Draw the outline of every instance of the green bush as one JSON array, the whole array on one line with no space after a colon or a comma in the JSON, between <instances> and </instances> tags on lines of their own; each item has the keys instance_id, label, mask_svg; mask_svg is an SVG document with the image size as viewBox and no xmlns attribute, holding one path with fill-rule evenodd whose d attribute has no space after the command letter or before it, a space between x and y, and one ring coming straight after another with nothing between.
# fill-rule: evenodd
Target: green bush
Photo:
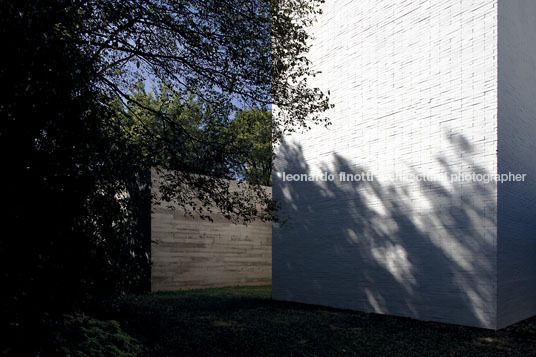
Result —
<instances>
[{"instance_id":1,"label":"green bush","mask_svg":"<svg viewBox=\"0 0 536 357\"><path fill-rule=\"evenodd\" d=\"M49 327L50 337L45 348L45 354L72 356L137 356L141 351L141 345L133 338L121 330L119 323L113 320L107 321L98 320L81 313L63 315L61 319L57 319L49 322Z\"/></svg>"}]
</instances>

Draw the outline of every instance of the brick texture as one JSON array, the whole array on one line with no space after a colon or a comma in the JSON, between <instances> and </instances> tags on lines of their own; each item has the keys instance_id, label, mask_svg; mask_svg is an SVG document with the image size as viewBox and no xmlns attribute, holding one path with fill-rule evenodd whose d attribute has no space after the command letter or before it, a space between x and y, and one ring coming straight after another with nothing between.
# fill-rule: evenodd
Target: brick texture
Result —
<instances>
[{"instance_id":1,"label":"brick texture","mask_svg":"<svg viewBox=\"0 0 536 357\"><path fill-rule=\"evenodd\" d=\"M464 173L494 174L498 172L498 0L429 0L363 1L329 0L312 31L315 37L310 57L321 73L311 83L330 90L335 107L329 114L333 125L328 129L319 127L290 136L279 146L273 179L274 197L281 202L285 224L273 226L273 299L292 301L497 329L497 238L498 183L468 181L458 182L394 181L384 178L394 174L446 175ZM283 180L282 172L318 174L323 172L372 173L378 178L371 182L291 182ZM534 125L526 123L525 139L534 133Z\"/></svg>"}]
</instances>

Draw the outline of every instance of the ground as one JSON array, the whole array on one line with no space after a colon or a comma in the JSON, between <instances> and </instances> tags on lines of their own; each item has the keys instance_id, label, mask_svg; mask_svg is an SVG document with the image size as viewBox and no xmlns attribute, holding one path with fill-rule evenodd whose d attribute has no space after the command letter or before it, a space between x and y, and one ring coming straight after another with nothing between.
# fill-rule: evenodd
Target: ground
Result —
<instances>
[{"instance_id":1,"label":"ground","mask_svg":"<svg viewBox=\"0 0 536 357\"><path fill-rule=\"evenodd\" d=\"M327 308L294 303L271 301L271 286L256 287L237 287L158 293L130 296L121 299L113 310L113 318L119 320L123 329L142 343L147 356L209 356L220 355L243 356L328 356L336 355L388 356L536 356L536 319L529 320L497 332L489 330L415 320L411 319Z\"/></svg>"}]
</instances>

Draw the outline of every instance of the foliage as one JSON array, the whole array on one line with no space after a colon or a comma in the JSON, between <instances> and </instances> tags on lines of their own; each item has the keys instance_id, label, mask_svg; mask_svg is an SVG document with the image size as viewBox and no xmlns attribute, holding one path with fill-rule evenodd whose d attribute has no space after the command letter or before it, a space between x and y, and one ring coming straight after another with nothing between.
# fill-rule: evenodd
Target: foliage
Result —
<instances>
[{"instance_id":1,"label":"foliage","mask_svg":"<svg viewBox=\"0 0 536 357\"><path fill-rule=\"evenodd\" d=\"M51 319L47 320L45 324L47 328L47 338L44 343L39 352L46 355L73 356L120 356L125 357L136 356L142 352L142 347L137 341L123 331L118 322L113 320L107 321L98 320L90 317L82 313L64 314L59 318Z\"/></svg>"},{"instance_id":2,"label":"foliage","mask_svg":"<svg viewBox=\"0 0 536 357\"><path fill-rule=\"evenodd\" d=\"M272 116L270 112L257 109L250 109L252 110L238 112L234 120L230 123L229 128L232 139L230 151L236 154L234 166L235 171L243 176L247 183L271 186L272 152L271 132L272 120Z\"/></svg>"},{"instance_id":3,"label":"foliage","mask_svg":"<svg viewBox=\"0 0 536 357\"><path fill-rule=\"evenodd\" d=\"M309 34L307 28L321 11L319 6L324 0L166 0L158 1L136 0L93 0L82 1L75 11L82 20L75 29L66 30L98 65L101 85L127 102L134 100L127 91L142 72L180 93L194 93L216 108L226 111L238 102L247 107L260 107L277 106L279 115L274 119L273 132L274 143L279 141L282 135L299 127L308 127L313 123L328 123L322 113L330 107L327 96L318 88L311 88L306 79L316 74L307 58Z\"/></svg>"},{"instance_id":4,"label":"foliage","mask_svg":"<svg viewBox=\"0 0 536 357\"><path fill-rule=\"evenodd\" d=\"M271 13L272 17L271 28L272 41L271 45L272 73L272 86L271 90L274 113L272 141L277 144L285 134L291 133L299 129L308 129L315 124L330 125L329 119L323 115L326 110L333 107L329 102L328 96L319 88L311 88L308 80L319 72L312 70L312 65L307 56L310 46L308 45L311 35L308 31L308 27L315 21L316 15L321 14L320 6L325 0L271 0Z\"/></svg>"},{"instance_id":5,"label":"foliage","mask_svg":"<svg viewBox=\"0 0 536 357\"><path fill-rule=\"evenodd\" d=\"M130 106L126 106L116 99L112 105L115 109L114 119L121 125L125 137L140 153L139 160L144 161L146 166L155 166L171 170L188 171L199 174L225 178L231 178L229 155L226 151L226 145L231 140L226 131L229 123L228 114L222 116L222 113L203 103L192 94L185 98L181 95L173 92L168 87L153 88L153 92L147 92L143 83L138 81L130 91L135 102ZM211 142L211 148L207 147L206 142ZM166 116L164 121L161 114Z\"/></svg>"},{"instance_id":6,"label":"foliage","mask_svg":"<svg viewBox=\"0 0 536 357\"><path fill-rule=\"evenodd\" d=\"M157 167L160 174L167 178L163 188L154 196L163 197L165 201L172 201L187 209L187 213L197 212L204 218L211 219L210 208L216 202L216 206L224 205L228 210L222 213L229 219L249 221L255 218L271 219L273 206L272 202L264 190L254 187L260 184L271 184L271 116L269 112L256 110L240 111L232 121L228 113L223 117L209 105L203 105L199 98L191 95L184 99L180 94L174 93L167 87L154 88L152 92L147 93L142 82L138 82L131 91L136 103L127 107L117 100L112 105L115 109L114 119L121 127L127 141L140 155L138 160L144 161L144 167ZM238 192L229 192L229 179L245 179L248 185ZM162 120L161 112L166 116L166 120Z\"/></svg>"},{"instance_id":7,"label":"foliage","mask_svg":"<svg viewBox=\"0 0 536 357\"><path fill-rule=\"evenodd\" d=\"M243 179L250 184L271 185L271 169L272 147L271 135L272 117L269 111L256 109L240 110L231 121L228 114L221 117L219 112L202 103L199 98L191 95L185 99L179 94L172 92L168 87L153 88L153 92L147 92L144 83L140 81L130 91L136 103L126 107L117 99L111 105L116 109L114 119L120 123L125 136L132 145L136 146L142 160L146 162L146 166L160 167L165 169L182 171L186 169L199 174L230 179ZM205 144L208 140L216 149L208 150ZM164 113L168 120L162 120L160 113ZM177 132L176 127L180 127L181 131ZM148 130L152 135L147 135Z\"/></svg>"},{"instance_id":8,"label":"foliage","mask_svg":"<svg viewBox=\"0 0 536 357\"><path fill-rule=\"evenodd\" d=\"M4 231L0 243L0 283L2 287L0 298L0 334L13 344L23 347L32 343L29 339L45 312L67 311L83 303L86 296L146 290L149 276L148 241L145 236L149 211L146 173L136 160L139 155L122 135L119 126L111 121L111 111L102 104L105 100L97 85L96 65L65 32L65 28L76 28L80 18L68 15L74 5L68 1L2 2L0 3L3 22L0 34L7 55L0 71L0 77L6 89L0 99L0 148L4 174L0 176L4 192L0 217Z\"/></svg>"},{"instance_id":9,"label":"foliage","mask_svg":"<svg viewBox=\"0 0 536 357\"><path fill-rule=\"evenodd\" d=\"M152 111L175 132L174 141L197 141L211 159L207 164L199 161L182 160L175 165L182 173L171 175L161 173L169 181L162 188L160 198L172 200L189 211L194 211L206 218L210 218L210 207L215 207L229 219L249 222L255 218L270 219L274 204L264 191L259 187L231 193L228 181L200 175L205 172L201 169L213 166L219 169L223 166L210 164L227 157L221 154L229 145L221 145L223 140L204 137L192 138L187 128L180 126L164 111L142 104L128 91L143 73L186 99L193 94L222 121L238 106L252 108L272 107L276 109L272 122L272 143L277 144L285 134L300 128L308 128L313 124L329 124L323 114L330 106L327 96L318 88L311 88L307 80L316 74L307 58L309 34L307 28L319 13L322 0L211 0L155 1L137 0L126 2L118 0L94 0L77 12L85 19L76 30L79 45L99 66L98 76L101 87L111 96L119 98L125 106ZM260 204L268 208L261 213L257 208ZM144 135L155 136L149 129Z\"/></svg>"},{"instance_id":10,"label":"foliage","mask_svg":"<svg viewBox=\"0 0 536 357\"><path fill-rule=\"evenodd\" d=\"M0 148L3 166L2 185L5 189L1 215L4 234L0 243L0 261L2 294L0 298L1 334L15 343L24 346L44 311L55 312L69 311L83 304L87 296L117 294L148 289L150 242L147 235L150 197L148 169L154 164L163 163L179 171L166 174L168 183L162 187L160 199L173 200L204 217L210 217L210 207L214 206L231 220L271 219L271 201L262 189L253 185L240 193L232 191L224 179L230 138L223 130L239 103L248 107L267 107L274 104L291 115L284 121L273 119L274 140L293 126L304 126L329 107L324 93L295 80L312 71L305 59L307 34L304 25L315 16L320 1L291 0L257 1L233 0L65 0L1 1L0 6L3 22L0 33L6 55L0 71L0 79L6 89L0 99ZM133 89L142 77L158 82L158 99L144 96L140 87ZM262 211L258 207L259 201L268 203ZM138 125L124 125L129 120ZM177 116L189 119L173 120Z\"/></svg>"}]
</instances>

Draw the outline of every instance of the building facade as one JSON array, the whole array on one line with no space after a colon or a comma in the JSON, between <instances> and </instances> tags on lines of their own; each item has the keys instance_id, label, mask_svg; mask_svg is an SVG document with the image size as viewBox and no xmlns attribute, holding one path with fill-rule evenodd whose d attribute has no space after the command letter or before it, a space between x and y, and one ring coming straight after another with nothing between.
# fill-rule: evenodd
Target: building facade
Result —
<instances>
[{"instance_id":1,"label":"building facade","mask_svg":"<svg viewBox=\"0 0 536 357\"><path fill-rule=\"evenodd\" d=\"M288 137L278 146L273 179L273 195L281 204L282 224L273 225L273 298L277 299L496 329L536 314L536 159L536 57L536 2L528 0L426 0L366 1L332 0L323 5L323 13L311 30L314 36L310 57L320 74L314 78L313 85L330 90L334 108L328 113L332 123L329 129L318 127ZM309 180L293 175L310 174Z\"/></svg>"}]
</instances>

